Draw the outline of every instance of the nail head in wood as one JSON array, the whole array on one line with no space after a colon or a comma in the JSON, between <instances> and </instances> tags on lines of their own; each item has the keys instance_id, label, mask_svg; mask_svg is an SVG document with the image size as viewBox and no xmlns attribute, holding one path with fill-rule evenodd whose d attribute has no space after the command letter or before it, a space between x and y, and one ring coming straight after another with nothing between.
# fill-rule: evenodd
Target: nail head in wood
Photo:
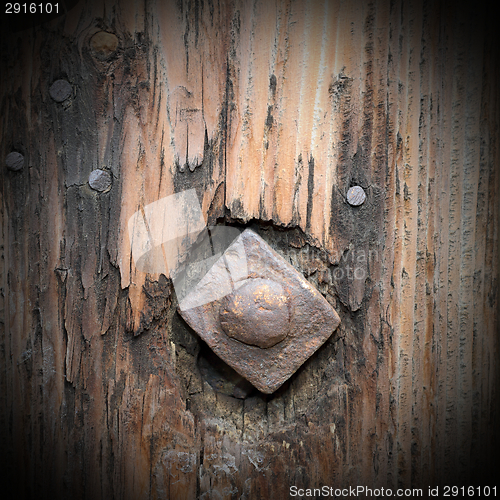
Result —
<instances>
[{"instance_id":1,"label":"nail head in wood","mask_svg":"<svg viewBox=\"0 0 500 500\"><path fill-rule=\"evenodd\" d=\"M358 186L353 186L348 190L347 195L347 199L348 203L352 206L359 206L364 203L366 199L366 195L364 190L362 187Z\"/></svg>"},{"instance_id":2,"label":"nail head in wood","mask_svg":"<svg viewBox=\"0 0 500 500\"><path fill-rule=\"evenodd\" d=\"M5 163L7 168L12 171L19 171L23 168L24 164L24 157L21 153L17 152L11 152L6 156Z\"/></svg>"},{"instance_id":3,"label":"nail head in wood","mask_svg":"<svg viewBox=\"0 0 500 500\"><path fill-rule=\"evenodd\" d=\"M110 173L108 171L97 169L91 172L89 176L89 184L91 188L102 193L110 188L112 182Z\"/></svg>"},{"instance_id":4,"label":"nail head in wood","mask_svg":"<svg viewBox=\"0 0 500 500\"><path fill-rule=\"evenodd\" d=\"M184 307L179 309L180 314L218 356L263 393L270 394L277 390L332 334L340 322L340 318L323 296L259 236L248 228L236 238L203 278L183 299ZM227 294L223 297L197 305L203 295L216 296L222 290L223 278L230 273L232 286L225 288Z\"/></svg>"},{"instance_id":5,"label":"nail head in wood","mask_svg":"<svg viewBox=\"0 0 500 500\"><path fill-rule=\"evenodd\" d=\"M55 81L51 86L49 90L49 94L54 101L61 103L68 99L72 93L73 90L71 84L65 80L61 79Z\"/></svg>"},{"instance_id":6,"label":"nail head in wood","mask_svg":"<svg viewBox=\"0 0 500 500\"><path fill-rule=\"evenodd\" d=\"M228 336L246 344L256 346L265 349L273 346L282 341L289 333L290 323L289 298L281 285L271 280L257 278L259 279L250 279L242 286L232 294L227 296L223 299L221 308L219 312L221 327Z\"/></svg>"}]
</instances>

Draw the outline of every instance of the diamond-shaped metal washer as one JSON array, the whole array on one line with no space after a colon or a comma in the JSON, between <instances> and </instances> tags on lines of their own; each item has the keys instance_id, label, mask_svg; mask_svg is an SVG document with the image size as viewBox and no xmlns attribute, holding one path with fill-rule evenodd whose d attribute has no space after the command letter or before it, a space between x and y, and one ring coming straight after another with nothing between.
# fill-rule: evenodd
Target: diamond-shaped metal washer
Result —
<instances>
[{"instance_id":1,"label":"diamond-shaped metal washer","mask_svg":"<svg viewBox=\"0 0 500 500\"><path fill-rule=\"evenodd\" d=\"M179 311L184 320L194 329L216 354L263 393L272 394L328 339L340 323L340 317L321 294L295 269L278 254L257 234L247 229L232 243L193 290L182 300ZM230 283L230 293L219 299L208 302L202 297L220 296L216 291Z\"/></svg>"}]
</instances>

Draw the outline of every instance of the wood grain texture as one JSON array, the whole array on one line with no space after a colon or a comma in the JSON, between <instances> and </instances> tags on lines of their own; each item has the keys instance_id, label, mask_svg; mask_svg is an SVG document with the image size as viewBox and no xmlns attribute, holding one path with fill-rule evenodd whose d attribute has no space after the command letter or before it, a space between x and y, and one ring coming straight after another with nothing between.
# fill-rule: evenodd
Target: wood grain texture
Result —
<instances>
[{"instance_id":1,"label":"wood grain texture","mask_svg":"<svg viewBox=\"0 0 500 500\"><path fill-rule=\"evenodd\" d=\"M81 0L66 14L35 28L4 35L2 40L1 159L14 150L25 155L24 169L16 173L1 167L0 434L2 466L17 498L131 498L220 499L289 498L289 487L423 487L448 484L491 485L499 443L499 317L500 67L498 30L488 4L451 2L202 0L123 2ZM251 227L323 293L342 319L336 334L280 389L270 397L252 390L214 358L176 312L177 300L168 274L148 274L135 267L127 225L131 216L156 200L187 189L196 189L206 222ZM99 167L112 173L112 189L101 194L88 186L89 173ZM66 79L74 89L70 99L58 104L48 94L52 82ZM364 187L368 199L358 208L345 203L346 191L355 184Z\"/></svg>"}]
</instances>

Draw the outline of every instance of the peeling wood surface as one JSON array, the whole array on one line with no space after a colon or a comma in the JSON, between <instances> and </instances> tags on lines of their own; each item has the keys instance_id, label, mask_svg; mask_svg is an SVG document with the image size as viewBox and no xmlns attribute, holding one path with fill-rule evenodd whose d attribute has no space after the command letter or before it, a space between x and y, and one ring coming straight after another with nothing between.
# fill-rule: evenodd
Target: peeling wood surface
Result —
<instances>
[{"instance_id":1,"label":"peeling wood surface","mask_svg":"<svg viewBox=\"0 0 500 500\"><path fill-rule=\"evenodd\" d=\"M487 484L493 476L499 441L499 269L500 63L494 15L481 3L414 2L260 1L99 2L80 0L68 13L44 25L2 37L1 159L14 150L24 154L24 168L17 173L1 167L0 429L3 469L18 498L242 498L288 498L288 487L352 486L387 487ZM132 214L171 193L195 188L208 224L236 224L251 227L319 289L342 318L338 331L274 396L259 394L217 360L175 311L177 300L168 274L147 274L134 267L127 224ZM102 194L89 188L88 177L98 167L112 173L112 187ZM48 88L58 79L67 79L74 91L62 104L51 99ZM368 195L364 204L354 208L344 201L348 188L360 184Z\"/></svg>"}]
</instances>

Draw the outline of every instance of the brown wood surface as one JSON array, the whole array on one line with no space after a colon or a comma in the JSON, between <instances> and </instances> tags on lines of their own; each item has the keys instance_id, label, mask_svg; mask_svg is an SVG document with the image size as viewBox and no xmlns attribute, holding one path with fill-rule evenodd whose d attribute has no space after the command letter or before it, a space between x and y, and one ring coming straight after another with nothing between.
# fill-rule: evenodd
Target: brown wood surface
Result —
<instances>
[{"instance_id":1,"label":"brown wood surface","mask_svg":"<svg viewBox=\"0 0 500 500\"><path fill-rule=\"evenodd\" d=\"M0 179L1 240L0 435L2 468L17 498L224 499L289 498L289 487L354 486L402 488L470 484L491 486L499 444L499 320L500 68L498 27L492 12L483 2L192 0L115 2L80 0L68 13L40 26L2 35L0 123L2 160L13 150L24 153L25 165L19 173L2 168ZM134 266L126 223L134 212L167 195L195 187L207 222L252 227L325 295L342 319L336 334L272 397L251 390L214 357L176 312L177 300L168 275L143 273ZM111 171L112 189L102 194L88 187L89 173L99 167ZM73 95L62 104L50 99L49 88L56 79L65 79L73 86ZM351 184L364 186L368 201L355 209L344 198ZM348 277L354 265L360 279Z\"/></svg>"}]
</instances>

